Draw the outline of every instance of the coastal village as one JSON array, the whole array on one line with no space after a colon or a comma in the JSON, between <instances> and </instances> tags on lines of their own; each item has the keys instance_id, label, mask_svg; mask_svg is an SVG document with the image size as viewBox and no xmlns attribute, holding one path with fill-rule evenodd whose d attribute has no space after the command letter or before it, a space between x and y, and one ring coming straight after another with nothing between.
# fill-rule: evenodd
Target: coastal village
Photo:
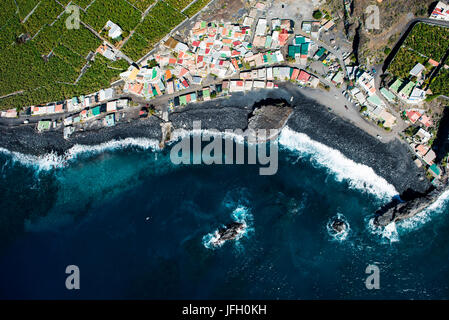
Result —
<instances>
[{"instance_id":1,"label":"coastal village","mask_svg":"<svg viewBox=\"0 0 449 320\"><path fill-rule=\"evenodd\" d=\"M191 103L206 101L235 93L266 89L277 89L282 82L289 82L301 87L308 87L328 91L331 86L339 89L346 99L349 106L359 109L361 117L388 131L394 130L400 120L408 124L403 138L416 156L415 162L418 167L426 166L429 178L436 185L442 174L441 167L435 163L436 155L430 146L436 135L435 121L423 106L431 90L427 88L428 80L437 69L449 69L447 59L443 58L439 61L429 58L423 63L416 63L403 78L396 77L390 83L380 86L376 83L376 70L355 63L351 50L340 48L332 33L338 18L316 8L313 20L296 21L270 16L267 11L272 1L250 1L252 9L238 21L198 21L193 23L185 40L171 34L162 40L158 50L146 56L138 63L132 63L126 72L120 74L121 81L111 87L94 93L44 105L26 107L18 114L16 108L1 112L1 117L10 118L24 117L24 123L28 123L31 117L40 117L36 127L37 131L61 130L67 140L73 132L114 125L118 122L133 118L157 116L166 120L167 113L174 112ZM112 61L121 60L120 51L111 44L104 42L94 53ZM449 6L440 1L429 18L437 20L449 20ZM120 38L123 30L110 19L105 27L111 40ZM153 107L158 98L158 107Z\"/></svg>"}]
</instances>

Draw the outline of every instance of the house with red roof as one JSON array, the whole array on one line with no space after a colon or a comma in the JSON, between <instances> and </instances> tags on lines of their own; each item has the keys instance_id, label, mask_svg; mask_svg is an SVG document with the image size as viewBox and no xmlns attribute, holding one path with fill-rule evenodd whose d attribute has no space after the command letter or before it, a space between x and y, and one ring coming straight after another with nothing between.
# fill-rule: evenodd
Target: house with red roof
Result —
<instances>
[{"instance_id":1,"label":"house with red roof","mask_svg":"<svg viewBox=\"0 0 449 320\"><path fill-rule=\"evenodd\" d=\"M298 79L299 82L305 83L309 81L311 75L303 70L301 70L299 75L297 79Z\"/></svg>"},{"instance_id":2,"label":"house with red roof","mask_svg":"<svg viewBox=\"0 0 449 320\"><path fill-rule=\"evenodd\" d=\"M411 111L406 111L406 114L408 118L413 124L417 122L421 117L423 115L417 111L413 110Z\"/></svg>"}]
</instances>

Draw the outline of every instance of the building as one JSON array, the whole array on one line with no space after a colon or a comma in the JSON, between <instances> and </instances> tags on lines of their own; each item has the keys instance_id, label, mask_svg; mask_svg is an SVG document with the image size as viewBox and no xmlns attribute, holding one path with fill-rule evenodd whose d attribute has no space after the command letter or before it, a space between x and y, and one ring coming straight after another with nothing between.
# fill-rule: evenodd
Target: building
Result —
<instances>
[{"instance_id":1,"label":"building","mask_svg":"<svg viewBox=\"0 0 449 320\"><path fill-rule=\"evenodd\" d=\"M425 155L423 158L424 162L431 166L432 165L434 164L434 160L436 159L436 155L434 151L430 149Z\"/></svg>"},{"instance_id":2,"label":"building","mask_svg":"<svg viewBox=\"0 0 449 320\"><path fill-rule=\"evenodd\" d=\"M255 32L256 37L257 36L263 36L266 34L267 26L267 19L263 18L260 18L258 21Z\"/></svg>"},{"instance_id":3,"label":"building","mask_svg":"<svg viewBox=\"0 0 449 320\"><path fill-rule=\"evenodd\" d=\"M118 25L113 22L109 20L108 20L106 24L106 29L108 29L108 36L112 39L116 39L120 38L123 32L123 31Z\"/></svg>"},{"instance_id":4,"label":"building","mask_svg":"<svg viewBox=\"0 0 449 320\"><path fill-rule=\"evenodd\" d=\"M395 97L394 94L387 89L385 88L381 88L380 90L381 94L385 97L387 101L391 103L395 101Z\"/></svg>"},{"instance_id":5,"label":"building","mask_svg":"<svg viewBox=\"0 0 449 320\"><path fill-rule=\"evenodd\" d=\"M424 65L420 64L422 63L417 63L412 69L409 74L418 78L420 77L422 73L425 69Z\"/></svg>"},{"instance_id":6,"label":"building","mask_svg":"<svg viewBox=\"0 0 449 320\"><path fill-rule=\"evenodd\" d=\"M112 88L106 88L108 89L103 89L99 91L98 98L99 96L99 101L104 101L112 99L114 94L114 89Z\"/></svg>"},{"instance_id":7,"label":"building","mask_svg":"<svg viewBox=\"0 0 449 320\"><path fill-rule=\"evenodd\" d=\"M429 18L432 19L442 20L449 21L449 5L444 3L441 0L436 6L432 12Z\"/></svg>"}]
</instances>

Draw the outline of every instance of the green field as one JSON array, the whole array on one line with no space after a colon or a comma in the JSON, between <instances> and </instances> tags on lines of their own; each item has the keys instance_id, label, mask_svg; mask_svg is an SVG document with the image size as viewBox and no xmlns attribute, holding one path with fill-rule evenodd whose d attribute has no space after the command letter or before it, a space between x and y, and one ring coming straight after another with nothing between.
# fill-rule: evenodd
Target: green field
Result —
<instances>
[{"instance_id":1,"label":"green field","mask_svg":"<svg viewBox=\"0 0 449 320\"><path fill-rule=\"evenodd\" d=\"M192 2L195 0L165 0L163 1L169 4L169 5L178 10L181 11L185 8Z\"/></svg>"},{"instance_id":2,"label":"green field","mask_svg":"<svg viewBox=\"0 0 449 320\"><path fill-rule=\"evenodd\" d=\"M128 64L123 62L113 63L100 56L95 57L95 62L90 62L91 66L75 86L74 84L87 60L85 58L89 52L94 51L101 44L101 40L83 26L79 29L69 30L65 28L65 21L69 15L65 14L51 26L47 23L33 40L23 43L17 42L17 37L25 31L25 26L20 23L19 16L13 13L0 30L0 66L2 70L2 79L9 79L0 83L0 97L14 92L24 90L24 93L0 99L0 109L15 108L20 108L27 105L34 105L68 98L85 93L93 92L109 85L111 81L117 79L120 72L127 69ZM48 59L43 59L41 55L47 55L52 52ZM113 65L114 69L109 68L109 64Z\"/></svg>"},{"instance_id":3,"label":"green field","mask_svg":"<svg viewBox=\"0 0 449 320\"><path fill-rule=\"evenodd\" d=\"M447 69L442 68L439 72L437 76L432 81L430 85L430 89L431 89L434 95L444 95L449 96L449 70Z\"/></svg>"},{"instance_id":4,"label":"green field","mask_svg":"<svg viewBox=\"0 0 449 320\"><path fill-rule=\"evenodd\" d=\"M125 31L129 32L135 28L141 19L141 12L136 9L125 0L96 0L88 9L82 20L98 31L102 31L108 20L110 20L118 25Z\"/></svg>"},{"instance_id":5,"label":"green field","mask_svg":"<svg viewBox=\"0 0 449 320\"><path fill-rule=\"evenodd\" d=\"M15 0L19 8L19 16L21 20L25 18L33 9L39 2L41 0ZM4 7L5 6L2 6L2 10Z\"/></svg>"},{"instance_id":6,"label":"green field","mask_svg":"<svg viewBox=\"0 0 449 320\"><path fill-rule=\"evenodd\" d=\"M155 3L156 0L133 0L129 2L131 3L136 7L143 12L151 5L154 3Z\"/></svg>"},{"instance_id":7,"label":"green field","mask_svg":"<svg viewBox=\"0 0 449 320\"><path fill-rule=\"evenodd\" d=\"M64 13L64 8L71 0L26 0L3 0L0 5L0 67L2 71L2 79L9 79L0 83L0 96L4 96L17 92L24 92L0 99L0 109L19 108L55 101L93 92L110 85L111 81L118 79L120 73L128 68L128 63L124 60L112 62L97 54L95 60L88 63L90 66L80 79L75 83L87 62L86 57L90 52L94 52L103 41L81 23L80 29L68 30L65 25L68 14ZM194 15L210 1L196 0L189 8L184 10L192 1L188 0L113 0L73 0L73 3L84 9L88 7L87 11L80 10L82 21L106 37L106 32L101 32L109 19L124 29L124 38L133 31L131 36L121 49L127 56L136 61L153 49L154 45L189 16ZM20 35L30 33L33 39L22 44L19 40ZM152 7L142 22L142 15L151 5ZM23 21L28 16L27 21Z\"/></svg>"},{"instance_id":8,"label":"green field","mask_svg":"<svg viewBox=\"0 0 449 320\"><path fill-rule=\"evenodd\" d=\"M77 5L83 9L84 9L94 0L74 0L73 3Z\"/></svg>"},{"instance_id":9,"label":"green field","mask_svg":"<svg viewBox=\"0 0 449 320\"><path fill-rule=\"evenodd\" d=\"M192 17L211 1L212 0L197 0L197 1L193 3L190 7L183 11L183 13L189 17Z\"/></svg>"},{"instance_id":10,"label":"green field","mask_svg":"<svg viewBox=\"0 0 449 320\"><path fill-rule=\"evenodd\" d=\"M154 6L152 7L148 14L149 16L153 17L153 19L166 26L167 28L172 29L186 19L187 17L178 11L174 9L165 3L163 2L159 2Z\"/></svg>"},{"instance_id":11,"label":"green field","mask_svg":"<svg viewBox=\"0 0 449 320\"><path fill-rule=\"evenodd\" d=\"M394 59L387 70L392 74L397 77L406 79L410 76L409 73L414 66L418 63L425 65L428 59L423 57L419 55L413 51L402 46L396 55Z\"/></svg>"}]
</instances>

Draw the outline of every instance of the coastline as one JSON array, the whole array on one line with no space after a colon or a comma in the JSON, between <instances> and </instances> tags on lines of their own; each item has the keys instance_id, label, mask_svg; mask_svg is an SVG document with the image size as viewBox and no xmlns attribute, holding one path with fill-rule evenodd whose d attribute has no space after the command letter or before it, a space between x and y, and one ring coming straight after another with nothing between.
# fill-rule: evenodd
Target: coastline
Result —
<instances>
[{"instance_id":1,"label":"coastline","mask_svg":"<svg viewBox=\"0 0 449 320\"><path fill-rule=\"evenodd\" d=\"M192 130L194 120L200 120L202 129L216 129L220 131L240 129L245 130L248 126L249 119L254 109L262 104L282 100L293 108L286 124L289 128L299 133L304 133L312 139L340 152L349 159L372 168L374 172L393 185L400 194L412 190L423 194L431 187L422 170L416 167L406 146L397 139L384 143L375 138L372 133L362 130L363 124L357 126L343 118L336 112L329 112L328 108L336 109L339 103L329 106L329 96L318 90L309 95L312 90L304 90L292 85L286 84L274 90L264 90L234 94L230 97L217 99L207 102L190 104L169 114L168 120L175 129ZM165 122L157 117L153 117L127 122L122 122L113 127L76 132L67 140L63 139L62 132L54 131L37 134L33 126L5 127L0 125L0 147L10 151L41 156L49 153L64 154L76 145L93 146L112 141L118 141L129 138L146 138L160 141L162 137L161 125ZM360 122L364 121L360 116Z\"/></svg>"}]
</instances>

